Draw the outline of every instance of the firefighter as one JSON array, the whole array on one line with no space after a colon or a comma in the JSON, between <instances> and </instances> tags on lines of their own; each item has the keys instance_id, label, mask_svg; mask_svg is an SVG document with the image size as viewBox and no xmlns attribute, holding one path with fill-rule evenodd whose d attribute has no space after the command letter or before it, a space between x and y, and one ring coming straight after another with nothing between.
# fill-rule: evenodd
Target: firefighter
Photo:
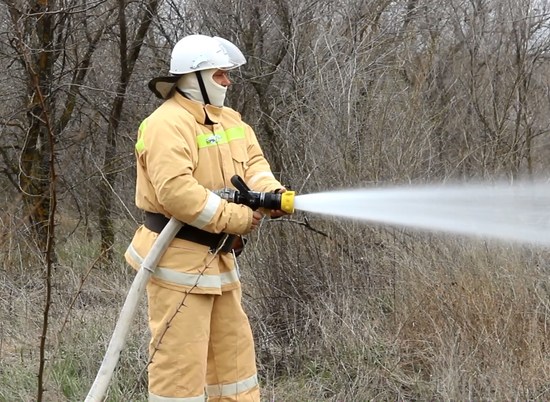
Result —
<instances>
[{"instance_id":1,"label":"firefighter","mask_svg":"<svg viewBox=\"0 0 550 402\"><path fill-rule=\"evenodd\" d=\"M248 319L241 305L241 287L234 249L240 237L257 227L264 214L243 205L228 202L217 195L216 190L231 187L230 178L237 173L252 190L262 192L286 191L272 173L251 127L242 121L239 113L224 105L226 91L231 82L227 72L246 63L245 57L233 43L222 38L191 34L177 42L172 51L169 76L150 80L149 87L164 102L140 124L135 150L137 161L136 206L145 211L145 223L138 228L124 257L137 270L170 217L175 217L184 224L159 263L147 286L149 324L151 333L149 374L149 401L175 402L222 401L260 401L252 333ZM269 211L273 217L282 216L284 211Z\"/></svg>"}]
</instances>

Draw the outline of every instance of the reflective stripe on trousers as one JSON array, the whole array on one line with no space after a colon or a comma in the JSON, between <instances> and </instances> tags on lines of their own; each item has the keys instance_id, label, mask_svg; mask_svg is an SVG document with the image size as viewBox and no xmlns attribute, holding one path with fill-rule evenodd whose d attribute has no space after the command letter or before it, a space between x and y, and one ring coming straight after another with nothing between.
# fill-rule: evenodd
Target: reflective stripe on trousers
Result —
<instances>
[{"instance_id":1,"label":"reflective stripe on trousers","mask_svg":"<svg viewBox=\"0 0 550 402\"><path fill-rule=\"evenodd\" d=\"M170 283L192 287L194 286L206 288L219 288L224 285L240 281L237 269L227 272L221 273L218 275L213 275L195 274L178 272L169 268L165 268L158 266L152 276ZM137 252L131 244L130 245L127 251L133 259L141 265L143 261L143 259Z\"/></svg>"},{"instance_id":2,"label":"reflective stripe on trousers","mask_svg":"<svg viewBox=\"0 0 550 402\"><path fill-rule=\"evenodd\" d=\"M222 397L234 395L238 395L240 393L245 392L259 385L258 379L256 374L246 379L232 384L227 384L207 385L207 393L209 397ZM173 398L160 396L150 393L149 394L149 402L205 402L205 394L195 397L182 398L178 397Z\"/></svg>"},{"instance_id":3,"label":"reflective stripe on trousers","mask_svg":"<svg viewBox=\"0 0 550 402\"><path fill-rule=\"evenodd\" d=\"M160 396L150 393L149 394L148 402L204 402L205 400L205 396L204 394L200 396L192 397L181 398L179 397L166 397Z\"/></svg>"},{"instance_id":4,"label":"reflective stripe on trousers","mask_svg":"<svg viewBox=\"0 0 550 402\"><path fill-rule=\"evenodd\" d=\"M237 382L229 384L225 384L207 385L207 393L209 397L222 397L226 396L235 395L245 392L259 385L258 380L256 373L254 375L244 380Z\"/></svg>"}]
</instances>

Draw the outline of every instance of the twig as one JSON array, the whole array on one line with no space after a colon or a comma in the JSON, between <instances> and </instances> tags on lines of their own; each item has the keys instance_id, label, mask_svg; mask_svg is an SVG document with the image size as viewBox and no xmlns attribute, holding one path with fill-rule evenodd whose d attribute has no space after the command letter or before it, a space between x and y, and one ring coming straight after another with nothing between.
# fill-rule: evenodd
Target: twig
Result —
<instances>
[{"instance_id":1,"label":"twig","mask_svg":"<svg viewBox=\"0 0 550 402\"><path fill-rule=\"evenodd\" d=\"M271 223L284 222L288 222L302 226L303 226L309 230L310 230L325 237L329 237L330 236L326 233L320 230L313 227L310 223L306 216L305 218L304 216L303 221L301 221L293 219L285 219L279 220L275 219L268 221Z\"/></svg>"}]
</instances>

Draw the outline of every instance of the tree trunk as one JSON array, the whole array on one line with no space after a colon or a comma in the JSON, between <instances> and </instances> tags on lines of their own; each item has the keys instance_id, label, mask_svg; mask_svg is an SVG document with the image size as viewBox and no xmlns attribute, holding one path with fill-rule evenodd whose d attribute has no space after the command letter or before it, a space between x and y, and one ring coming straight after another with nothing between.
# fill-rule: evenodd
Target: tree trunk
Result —
<instances>
[{"instance_id":1,"label":"tree trunk","mask_svg":"<svg viewBox=\"0 0 550 402\"><path fill-rule=\"evenodd\" d=\"M53 46L53 14L47 12L50 6L48 1L43 0L34 2L30 15L36 28L36 41L33 48L40 50L32 54L25 48L23 33L19 32L19 46L20 55L25 66L28 79L27 93L29 101L27 111L28 127L28 134L22 150L21 161L21 172L19 182L26 216L30 223L31 231L34 235L37 246L41 253L45 252L48 241L48 225L50 206L49 160L51 152L45 115L46 109L54 110L52 98L49 96L53 78L53 63L54 59ZM44 99L40 99L38 90L44 95ZM13 18L16 10L10 10Z\"/></svg>"}]
</instances>

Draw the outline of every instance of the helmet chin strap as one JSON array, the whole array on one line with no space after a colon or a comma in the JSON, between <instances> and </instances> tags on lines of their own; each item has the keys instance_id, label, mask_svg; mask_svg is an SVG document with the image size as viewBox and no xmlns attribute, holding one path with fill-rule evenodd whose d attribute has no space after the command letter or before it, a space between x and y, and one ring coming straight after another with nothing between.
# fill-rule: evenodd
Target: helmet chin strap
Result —
<instances>
[{"instance_id":1,"label":"helmet chin strap","mask_svg":"<svg viewBox=\"0 0 550 402\"><path fill-rule=\"evenodd\" d=\"M200 89L204 102L204 104L210 104L210 101L208 95L202 76L201 71L195 71L196 76Z\"/></svg>"}]
</instances>

